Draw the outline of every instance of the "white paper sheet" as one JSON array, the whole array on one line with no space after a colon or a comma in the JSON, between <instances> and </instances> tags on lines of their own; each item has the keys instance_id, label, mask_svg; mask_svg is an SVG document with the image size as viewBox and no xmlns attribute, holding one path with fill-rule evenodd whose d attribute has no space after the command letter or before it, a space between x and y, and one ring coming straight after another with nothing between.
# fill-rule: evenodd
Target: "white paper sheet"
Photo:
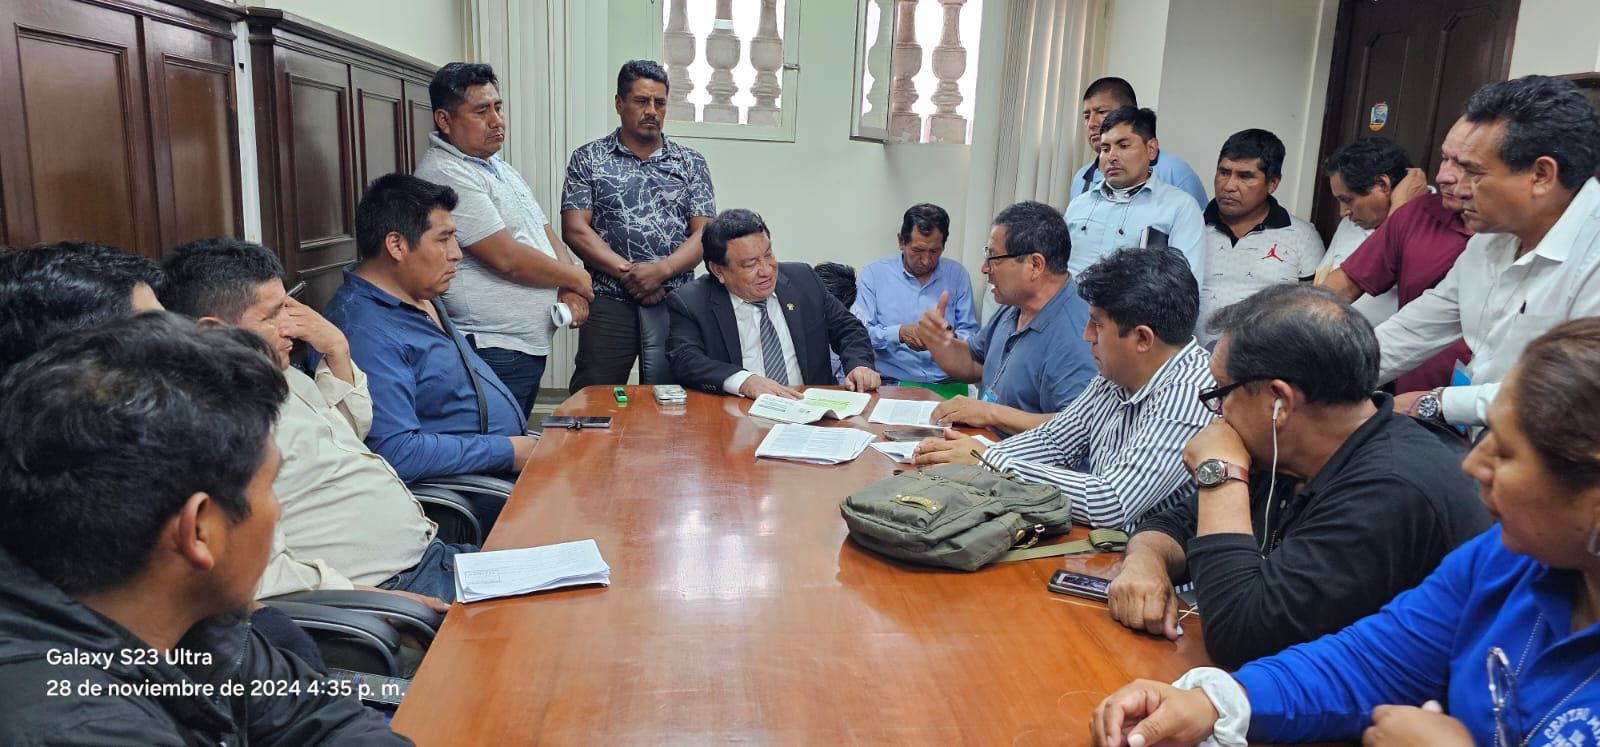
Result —
<instances>
[{"instance_id":1,"label":"white paper sheet","mask_svg":"<svg viewBox=\"0 0 1600 747\"><path fill-rule=\"evenodd\" d=\"M868 418L869 422L893 425L918 426L931 426L931 415L938 405L939 401L884 399L880 398Z\"/></svg>"},{"instance_id":2,"label":"white paper sheet","mask_svg":"<svg viewBox=\"0 0 1600 747\"><path fill-rule=\"evenodd\" d=\"M788 424L780 424L773 427L757 448L755 456L823 464L833 464L851 461L858 457L870 442L878 436L873 433L852 428L835 428Z\"/></svg>"},{"instance_id":3,"label":"white paper sheet","mask_svg":"<svg viewBox=\"0 0 1600 747\"><path fill-rule=\"evenodd\" d=\"M609 585L610 569L601 556L593 539L577 541L532 548L459 554L455 559L457 599L463 602L470 602L571 586L591 584Z\"/></svg>"},{"instance_id":4,"label":"white paper sheet","mask_svg":"<svg viewBox=\"0 0 1600 747\"><path fill-rule=\"evenodd\" d=\"M920 441L903 441L901 442L875 442L870 444L871 448L878 451L898 463L909 464L912 460L912 453ZM978 435L973 437L986 447L993 446L995 442L984 436Z\"/></svg>"}]
</instances>

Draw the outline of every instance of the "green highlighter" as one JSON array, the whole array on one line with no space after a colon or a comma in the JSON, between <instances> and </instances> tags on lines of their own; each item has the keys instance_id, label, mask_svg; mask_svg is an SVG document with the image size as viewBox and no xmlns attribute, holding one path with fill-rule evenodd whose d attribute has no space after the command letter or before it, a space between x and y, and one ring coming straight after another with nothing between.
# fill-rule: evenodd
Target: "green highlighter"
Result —
<instances>
[{"instance_id":1,"label":"green highlighter","mask_svg":"<svg viewBox=\"0 0 1600 747\"><path fill-rule=\"evenodd\" d=\"M619 386L613 388L614 400L620 404L625 404L628 402L628 398L623 387Z\"/></svg>"}]
</instances>

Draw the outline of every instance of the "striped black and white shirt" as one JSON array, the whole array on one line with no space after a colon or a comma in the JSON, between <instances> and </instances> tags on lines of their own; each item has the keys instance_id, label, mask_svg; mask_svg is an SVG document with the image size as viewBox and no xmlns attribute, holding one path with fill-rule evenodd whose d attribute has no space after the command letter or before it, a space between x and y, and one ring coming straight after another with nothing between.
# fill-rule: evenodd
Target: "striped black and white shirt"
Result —
<instances>
[{"instance_id":1,"label":"striped black and white shirt","mask_svg":"<svg viewBox=\"0 0 1600 747\"><path fill-rule=\"evenodd\" d=\"M994 467L1029 482L1054 484L1071 498L1073 522L1097 528L1120 528L1130 531L1143 519L1194 494L1196 488L1181 459L1185 443L1215 418L1198 399L1199 392L1215 384L1209 369L1209 353L1193 340L1162 365L1141 389L1132 393L1098 375L1072 403L1045 424L1012 437L987 450L985 457ZM1088 471L1078 471L1086 462Z\"/></svg>"}]
</instances>

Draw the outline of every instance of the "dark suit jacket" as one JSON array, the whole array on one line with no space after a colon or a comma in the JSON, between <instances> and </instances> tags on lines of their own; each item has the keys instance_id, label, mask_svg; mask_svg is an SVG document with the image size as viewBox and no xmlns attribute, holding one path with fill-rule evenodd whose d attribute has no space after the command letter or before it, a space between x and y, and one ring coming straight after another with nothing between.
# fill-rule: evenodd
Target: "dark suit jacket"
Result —
<instances>
[{"instance_id":1,"label":"dark suit jacket","mask_svg":"<svg viewBox=\"0 0 1600 747\"><path fill-rule=\"evenodd\" d=\"M805 385L836 385L831 366L830 347L839 354L846 373L860 366L871 368L876 364L865 326L824 288L810 266L803 263L780 263L776 294L783 310ZM675 290L666 300L671 320L668 354L676 381L683 387L721 393L723 381L744 368L737 325L727 290L709 273Z\"/></svg>"}]
</instances>

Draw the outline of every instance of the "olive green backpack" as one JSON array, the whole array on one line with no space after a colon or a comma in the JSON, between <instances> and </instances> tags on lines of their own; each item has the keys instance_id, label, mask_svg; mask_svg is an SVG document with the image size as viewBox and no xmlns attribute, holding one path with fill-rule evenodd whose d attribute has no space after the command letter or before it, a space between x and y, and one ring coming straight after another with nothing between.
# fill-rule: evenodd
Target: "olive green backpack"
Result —
<instances>
[{"instance_id":1,"label":"olive green backpack","mask_svg":"<svg viewBox=\"0 0 1600 747\"><path fill-rule=\"evenodd\" d=\"M1014 548L1029 548L1042 537L1063 534L1071 528L1071 502L1056 486L1023 483L1006 473L992 471L982 466L945 464L914 471L900 471L845 498L840 509L852 540L866 549L900 560L972 572L996 560L1016 560L1093 549L1057 546L1014 552Z\"/></svg>"}]
</instances>

